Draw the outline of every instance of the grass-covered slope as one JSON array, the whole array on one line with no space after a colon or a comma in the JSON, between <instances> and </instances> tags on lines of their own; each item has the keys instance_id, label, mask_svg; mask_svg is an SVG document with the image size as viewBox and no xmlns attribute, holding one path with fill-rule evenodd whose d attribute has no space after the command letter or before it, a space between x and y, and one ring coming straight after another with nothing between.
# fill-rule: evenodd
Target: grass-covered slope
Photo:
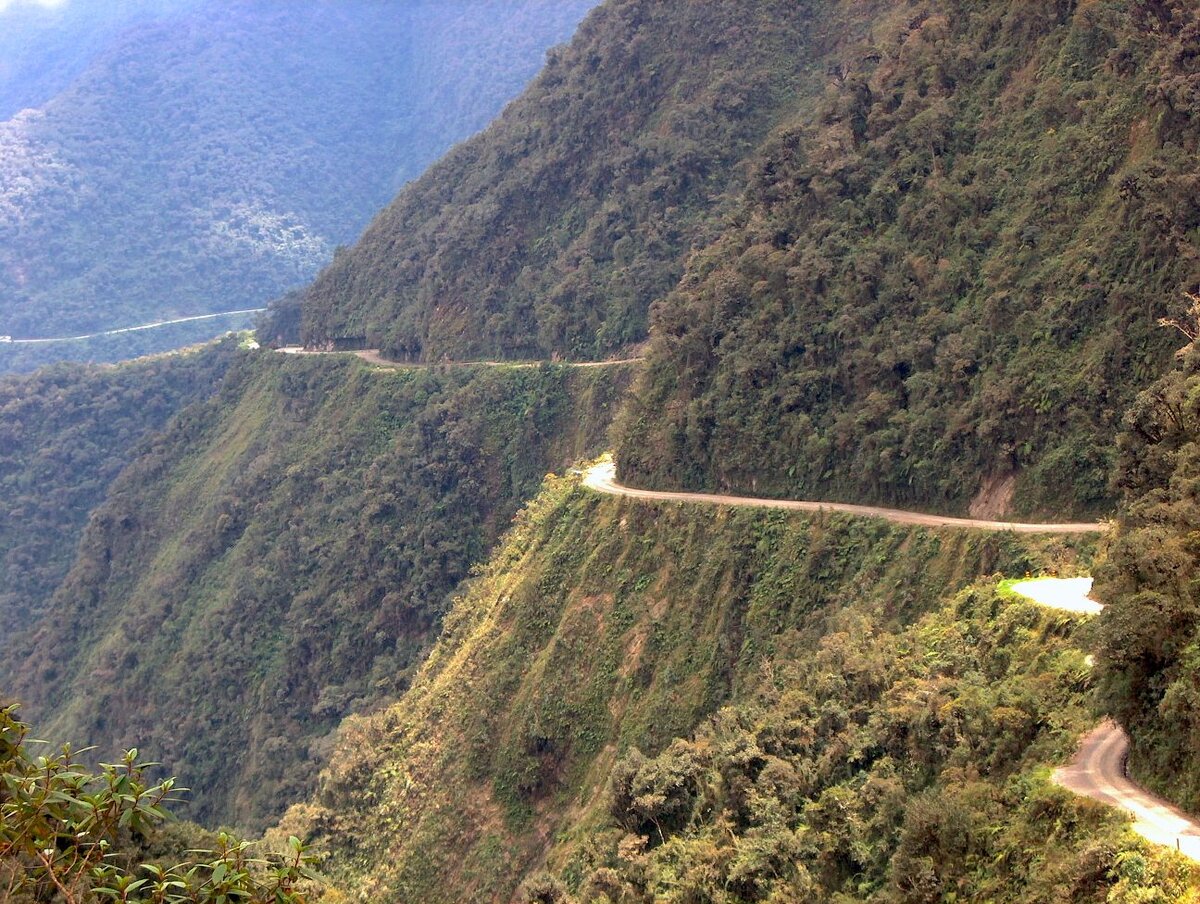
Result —
<instances>
[{"instance_id":1,"label":"grass-covered slope","mask_svg":"<svg viewBox=\"0 0 1200 904\"><path fill-rule=\"evenodd\" d=\"M547 863L580 901L713 901L866 899L923 901L982 900L986 889L1003 900L1103 900L1118 851L1130 847L1115 820L1052 789L1038 764L1069 753L1075 733L1087 724L1088 667L1071 639L1073 623L983 585L956 596L981 575L1078 566L1091 554L1051 540L1027 541L1009 535L902 528L878 521L633 502L594 495L565 480L552 481L454 605L434 652L400 702L375 715L348 720L315 801L293 809L282 825L325 846L333 884L353 899L407 901L508 901L521 882Z\"/></svg>"},{"instance_id":2,"label":"grass-covered slope","mask_svg":"<svg viewBox=\"0 0 1200 904\"><path fill-rule=\"evenodd\" d=\"M618 368L576 371L561 368L380 372L355 359L297 358L261 353L234 368L218 396L185 410L122 475L88 525L76 560L29 646L14 651L0 665L0 683L22 700L44 736L97 744L105 757L124 744L142 746L193 789L192 818L254 827L303 795L328 752L328 736L344 716L397 696L433 639L449 594L550 471L598 450L627 372Z\"/></svg>"},{"instance_id":3,"label":"grass-covered slope","mask_svg":"<svg viewBox=\"0 0 1200 904\"><path fill-rule=\"evenodd\" d=\"M611 0L589 15L569 47L553 52L544 71L485 133L457 148L405 191L377 218L356 246L337 258L309 291L305 304L305 339L315 344L336 336L364 336L393 354L429 358L597 356L645 338L648 307L676 284L689 251L719 230L721 211L742 191L742 160L758 144L795 93L819 91L824 56L859 29L842 22L828 29L819 3L789 0L672 2Z\"/></svg>"},{"instance_id":4,"label":"grass-covered slope","mask_svg":"<svg viewBox=\"0 0 1200 904\"><path fill-rule=\"evenodd\" d=\"M1200 280L1200 178L1195 165L1200 143L1200 13L1187 1L1058 3L926 1L882 4L870 35L820 60L826 75L819 95L797 99L797 113L757 153L744 204L719 239L694 257L677 291L656 308L648 372L619 437L620 473L639 484L898 503L908 506L1058 516L1102 512L1111 504L1106 484L1120 418L1136 393L1167 366L1173 346L1155 320L1178 309ZM827 21L859 16L859 4L830 1L813 5Z\"/></svg>"},{"instance_id":5,"label":"grass-covered slope","mask_svg":"<svg viewBox=\"0 0 1200 904\"><path fill-rule=\"evenodd\" d=\"M1180 857L1134 838L1122 816L1053 785L1045 765L1069 754L1072 736L1090 726L1088 660L1077 644L1071 620L983 583L963 592L909 627L883 630L851 600L816 646L798 643L767 662L739 701L654 757L631 751L617 762L599 826L576 830L552 857L557 879L531 880L528 892L556 889L560 904L585 901L669 904L688 902L956 902L1179 902L1200 900L1200 871Z\"/></svg>"},{"instance_id":6,"label":"grass-covered slope","mask_svg":"<svg viewBox=\"0 0 1200 904\"><path fill-rule=\"evenodd\" d=\"M233 341L193 352L105 368L60 366L28 376L0 377L0 637L9 638L32 623L68 571L88 517L146 437L161 429L173 415L193 402L215 393L236 351Z\"/></svg>"},{"instance_id":7,"label":"grass-covered slope","mask_svg":"<svg viewBox=\"0 0 1200 904\"><path fill-rule=\"evenodd\" d=\"M0 334L22 337L66 336L187 315L253 308L310 279L339 245L352 241L375 212L449 146L480 128L539 70L546 48L568 37L594 0L483 0L399 3L256 0L236 4L199 0L114 36L70 86L36 109L21 112L0 126ZM170 334L151 332L136 335L139 351L169 349ZM120 352L106 347L69 349L85 356Z\"/></svg>"}]
</instances>

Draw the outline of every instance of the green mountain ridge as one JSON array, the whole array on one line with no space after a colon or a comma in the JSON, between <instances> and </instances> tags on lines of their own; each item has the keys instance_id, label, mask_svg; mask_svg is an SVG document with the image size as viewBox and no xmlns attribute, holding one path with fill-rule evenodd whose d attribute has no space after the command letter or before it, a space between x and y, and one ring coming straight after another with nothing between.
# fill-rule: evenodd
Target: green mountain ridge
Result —
<instances>
[{"instance_id":1,"label":"green mountain ridge","mask_svg":"<svg viewBox=\"0 0 1200 904\"><path fill-rule=\"evenodd\" d=\"M622 475L648 486L752 489L762 494L879 502L959 513L1011 479L1011 512L1028 517L1104 514L1113 508L1108 482L1120 420L1138 390L1167 367L1177 343L1156 321L1185 307L1183 292L1200 282L1195 156L1200 136L1200 108L1179 103L1172 84L1200 85L1194 55L1195 10L1183 4L1023 4L910 3L877 25L870 44L848 55L813 112L805 111L763 146L738 223L697 257L677 291L658 307L648 372L617 440Z\"/></svg>"},{"instance_id":2,"label":"green mountain ridge","mask_svg":"<svg viewBox=\"0 0 1200 904\"><path fill-rule=\"evenodd\" d=\"M943 901L948 900L1097 901L1188 886L1187 869L1148 856L1113 815L1049 786L1043 763L1069 754L1075 733L1091 724L1089 668L1073 639L1075 621L974 581L977 575L1086 567L1092 549L1001 534L908 528L839 515L816 517L604 498L562 479L549 482L480 575L465 586L427 663L399 703L373 716L348 719L315 801L295 807L279 828L324 846L333 884L353 897L383 901ZM1144 872L1124 877L1116 864L1138 856ZM546 865L560 878L537 877Z\"/></svg>"},{"instance_id":3,"label":"green mountain ridge","mask_svg":"<svg viewBox=\"0 0 1200 904\"><path fill-rule=\"evenodd\" d=\"M775 123L782 105L813 78L810 45L836 45L841 38L811 13L810 4L706 2L678 5L627 0L601 5L583 24L571 45L551 55L544 71L486 132L456 148L380 213L358 243L322 273L304 298L304 340L315 345L339 336L363 336L392 355L411 358L597 358L646 338L648 307L677 283L688 251L720 230L721 217L741 188L741 162Z\"/></svg>"},{"instance_id":4,"label":"green mountain ridge","mask_svg":"<svg viewBox=\"0 0 1200 904\"><path fill-rule=\"evenodd\" d=\"M188 404L216 391L235 352L231 342L203 353L179 355L107 368L50 368L28 376L0 377L0 606L0 633L9 638L32 625L69 568L89 513L103 501L112 482L137 454L140 443L165 426L171 417Z\"/></svg>"}]
</instances>

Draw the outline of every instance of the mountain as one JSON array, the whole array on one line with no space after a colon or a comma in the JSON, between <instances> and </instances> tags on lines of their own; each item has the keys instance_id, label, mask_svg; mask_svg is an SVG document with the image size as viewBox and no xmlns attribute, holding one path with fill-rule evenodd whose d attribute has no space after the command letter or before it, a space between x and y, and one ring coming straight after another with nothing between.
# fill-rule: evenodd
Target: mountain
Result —
<instances>
[{"instance_id":1,"label":"mountain","mask_svg":"<svg viewBox=\"0 0 1200 904\"><path fill-rule=\"evenodd\" d=\"M906 527L839 515L805 515L608 499L559 478L550 481L448 615L441 637L409 691L387 710L346 721L317 798L294 808L280 826L328 851L325 868L337 892L370 900L572 902L922 901L1098 902L1141 893L1172 901L1196 879L1166 854L1148 851L1113 813L1052 786L1043 763L1069 755L1076 733L1090 725L1090 674L1080 642L1081 620L1022 601L978 575L1086 567L1094 548L1006 535Z\"/></svg>"},{"instance_id":2,"label":"mountain","mask_svg":"<svg viewBox=\"0 0 1200 904\"><path fill-rule=\"evenodd\" d=\"M378 345L387 354L239 352L216 391L192 402L146 440L90 513L69 570L0 665L0 687L25 701L39 734L115 747L139 743L196 790L190 816L267 830L268 851L294 834L320 854L321 901L684 902L1073 902L1196 901L1200 866L1133 833L1124 814L1058 786L1052 774L1103 715L1116 715L1132 735L1130 773L1188 807L1200 799L1195 747L1197 379L1197 316L1196 98L1200 96L1200 10L1177 0L869 0L606 0L501 117L410 184L312 284L273 306L261 337L300 337L312 347ZM636 495L657 486L1052 520L1113 517L1086 533L919 526L851 513L786 511ZM1101 617L1036 606L1012 590L1013 578L1096 574ZM629 497L602 496L578 478L579 464L612 448Z\"/></svg>"},{"instance_id":3,"label":"mountain","mask_svg":"<svg viewBox=\"0 0 1200 904\"><path fill-rule=\"evenodd\" d=\"M39 107L18 113L0 126L0 322L3 333L18 338L71 336L203 313L255 308L310 278L341 244L353 240L374 211L445 149L483 125L535 73L548 46L568 36L591 3L587 0L474 0L386 4L365 0L336 4L250 0L236 4L205 2L165 12L113 36L69 86ZM149 331L137 334L139 353L170 348L172 337ZM31 349L8 346L5 357Z\"/></svg>"},{"instance_id":4,"label":"mountain","mask_svg":"<svg viewBox=\"0 0 1200 904\"><path fill-rule=\"evenodd\" d=\"M1137 392L1168 367L1176 342L1156 321L1181 312L1200 281L1200 185L1195 163L1200 133L1197 9L1187 3L935 3L916 3L879 16L872 37L827 63L828 83L760 148L745 201L732 228L698 254L677 290L656 308L649 368L617 439L620 472L638 484L891 503L935 510L1037 516L1105 513L1114 503L1107 483L1122 416ZM857 14L853 7L827 3L829 17Z\"/></svg>"},{"instance_id":5,"label":"mountain","mask_svg":"<svg viewBox=\"0 0 1200 904\"><path fill-rule=\"evenodd\" d=\"M1194 11L1185 4L1049 4L1035 10L1007 3L835 3L650 5L607 3L499 121L418 179L321 275L303 300L304 338L312 344L357 336L399 358L596 357L652 337L649 368L617 437L620 473L648 486L871 501L958 512L1095 515L1111 509L1112 440L1135 393L1169 365L1173 344L1156 321L1183 308L1183 292L1200 284L1197 229Z\"/></svg>"},{"instance_id":6,"label":"mountain","mask_svg":"<svg viewBox=\"0 0 1200 904\"><path fill-rule=\"evenodd\" d=\"M848 37L812 14L810 5L791 2L658 4L628 0L606 4L584 23L571 46L551 53L544 71L486 132L452 151L383 210L353 249L337 256L304 298L304 340L315 345L339 337L359 337L395 356L429 360L487 357L599 357L646 339L649 304L675 286L691 248L719 232L722 214L738 196L744 179L741 163L772 127L790 98L821 83L813 62Z\"/></svg>"},{"instance_id":7,"label":"mountain","mask_svg":"<svg viewBox=\"0 0 1200 904\"><path fill-rule=\"evenodd\" d=\"M22 110L39 107L63 90L88 67L89 63L123 32L154 20L179 13L198 4L198 0L52 0L9 0L0 6L0 119L8 119Z\"/></svg>"}]
</instances>

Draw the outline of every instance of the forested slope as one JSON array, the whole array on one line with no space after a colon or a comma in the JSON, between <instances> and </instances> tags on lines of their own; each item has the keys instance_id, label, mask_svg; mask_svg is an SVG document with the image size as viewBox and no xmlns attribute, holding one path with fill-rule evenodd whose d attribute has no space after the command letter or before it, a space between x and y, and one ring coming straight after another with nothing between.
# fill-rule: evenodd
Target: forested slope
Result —
<instances>
[{"instance_id":1,"label":"forested slope","mask_svg":"<svg viewBox=\"0 0 1200 904\"><path fill-rule=\"evenodd\" d=\"M452 152L378 217L360 242L323 272L304 300L304 338L311 343L358 336L398 357L595 357L652 335L651 365L619 435L618 465L629 480L662 488L717 489L881 502L966 513L1077 516L1108 512L1112 438L1128 403L1169 364L1172 342L1155 321L1180 309L1184 291L1200 283L1197 187L1197 11L1188 2L850 2L661 4L622 0L598 8L571 44L489 130Z\"/></svg>"},{"instance_id":2,"label":"forested slope","mask_svg":"<svg viewBox=\"0 0 1200 904\"><path fill-rule=\"evenodd\" d=\"M328 736L345 715L397 697L435 636L449 594L473 564L483 560L517 508L535 492L546 473L600 449L627 370L505 369L378 371L355 359L297 358L262 352L239 363L216 396L187 409L126 469L86 528L76 562L31 639L0 661L0 684L22 701L42 736L97 744L107 757L122 746L140 745L195 791L187 815L208 822L257 826L303 795L328 753Z\"/></svg>"},{"instance_id":3,"label":"forested slope","mask_svg":"<svg viewBox=\"0 0 1200 904\"><path fill-rule=\"evenodd\" d=\"M40 106L67 87L114 38L129 28L185 9L203 0L102 0L73 0L69 3L45 3L34 0L9 0L0 5L0 119L7 119L21 110Z\"/></svg>"},{"instance_id":4,"label":"forested slope","mask_svg":"<svg viewBox=\"0 0 1200 904\"><path fill-rule=\"evenodd\" d=\"M1187 870L1143 855L1112 814L1051 787L1043 764L1070 753L1073 733L1088 725L1089 671L1069 618L1020 601L977 575L1085 566L1089 550L995 534L904 528L869 519L818 517L610 499L553 480L455 604L436 648L402 701L377 715L347 721L315 802L294 808L281 825L329 850L326 867L340 892L366 900L668 902L993 900L1083 902L1131 901L1157 887L1172 899L1190 882ZM534 876L546 864L557 878Z\"/></svg>"},{"instance_id":5,"label":"forested slope","mask_svg":"<svg viewBox=\"0 0 1200 904\"><path fill-rule=\"evenodd\" d=\"M821 95L762 145L743 206L720 238L694 257L680 287L656 308L649 368L619 438L618 466L625 479L666 488L736 488L765 494L887 502L959 512L969 508L1061 517L1106 510L1113 440L1133 395L1167 367L1175 343L1155 321L1184 307L1183 292L1200 283L1200 178L1195 165L1200 130L1200 12L1188 2L938 2L888 3L870 38L825 61L832 70ZM826 18L853 16L858 4L818 3Z\"/></svg>"},{"instance_id":6,"label":"forested slope","mask_svg":"<svg viewBox=\"0 0 1200 904\"><path fill-rule=\"evenodd\" d=\"M90 511L103 501L112 482L135 455L139 444L187 405L217 391L236 350L232 341L194 353L181 354L112 367L59 366L28 376L0 377L0 636L10 638L33 621L67 573Z\"/></svg>"},{"instance_id":7,"label":"forested slope","mask_svg":"<svg viewBox=\"0 0 1200 904\"><path fill-rule=\"evenodd\" d=\"M569 47L552 54L544 71L485 133L457 148L405 191L375 220L361 241L322 273L305 300L305 339L315 344L337 336L359 336L395 355L427 358L528 357L593 358L645 338L648 306L675 286L691 247L718 232L721 212L740 193L744 174L740 165L797 92L811 95L824 81L818 61L865 26L868 10L857 25L830 27L812 4L771 0L750 4L719 0L684 3L614 0L590 15Z\"/></svg>"},{"instance_id":8,"label":"forested slope","mask_svg":"<svg viewBox=\"0 0 1200 904\"><path fill-rule=\"evenodd\" d=\"M299 800L279 825L326 851L327 901L751 902L1192 902L1200 880L1180 859L1137 842L1114 812L1067 795L1048 776L1103 707L1134 730L1133 773L1197 807L1196 476L1200 367L1193 351L1167 376L1178 334L1155 325L1200 280L1197 112L1200 25L1194 5L1174 0L804 0L608 0L502 118L411 185L302 297L301 330L309 343L359 337L401 358L600 357L651 336L649 363L635 368L376 368L350 356L247 355L211 399L191 405L138 454L91 517L73 566L30 642L0 660L0 686L26 699L39 733L113 748L138 743L196 790L193 817L259 827ZM1067 517L1111 508L1110 465L1125 498L1114 543L902 527L871 519L648 503L600 496L545 473L604 450L619 406L618 463L630 483ZM1096 629L1012 598L998 577L1086 571L1096 564L1109 611Z\"/></svg>"},{"instance_id":9,"label":"forested slope","mask_svg":"<svg viewBox=\"0 0 1200 904\"><path fill-rule=\"evenodd\" d=\"M393 4L359 0L339 4L262 0L233 4L204 1L121 32L67 88L39 108L22 112L0 125L0 332L17 338L70 335L194 314L256 307L311 278L341 244L350 241L405 181L419 174L439 153L484 125L538 70L547 47L568 37L593 0L476 0ZM140 352L172 347L161 333L137 334Z\"/></svg>"}]
</instances>

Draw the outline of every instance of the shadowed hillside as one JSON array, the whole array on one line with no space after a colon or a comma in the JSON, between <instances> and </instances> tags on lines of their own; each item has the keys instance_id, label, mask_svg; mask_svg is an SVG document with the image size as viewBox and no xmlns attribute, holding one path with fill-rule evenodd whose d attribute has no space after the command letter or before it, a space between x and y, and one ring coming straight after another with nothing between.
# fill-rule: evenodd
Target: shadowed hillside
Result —
<instances>
[{"instance_id":1,"label":"shadowed hillside","mask_svg":"<svg viewBox=\"0 0 1200 904\"><path fill-rule=\"evenodd\" d=\"M299 358L261 353L238 364L215 397L184 410L129 466L91 517L76 560L29 643L0 665L0 684L14 690L43 735L98 744L106 757L122 746L142 745L194 790L188 816L208 822L259 826L305 792L328 753L328 736L344 716L400 695L435 636L450 592L489 551L515 511L536 491L545 474L600 449L628 369L576 371L553 369L382 372L354 359Z\"/></svg>"}]
</instances>

